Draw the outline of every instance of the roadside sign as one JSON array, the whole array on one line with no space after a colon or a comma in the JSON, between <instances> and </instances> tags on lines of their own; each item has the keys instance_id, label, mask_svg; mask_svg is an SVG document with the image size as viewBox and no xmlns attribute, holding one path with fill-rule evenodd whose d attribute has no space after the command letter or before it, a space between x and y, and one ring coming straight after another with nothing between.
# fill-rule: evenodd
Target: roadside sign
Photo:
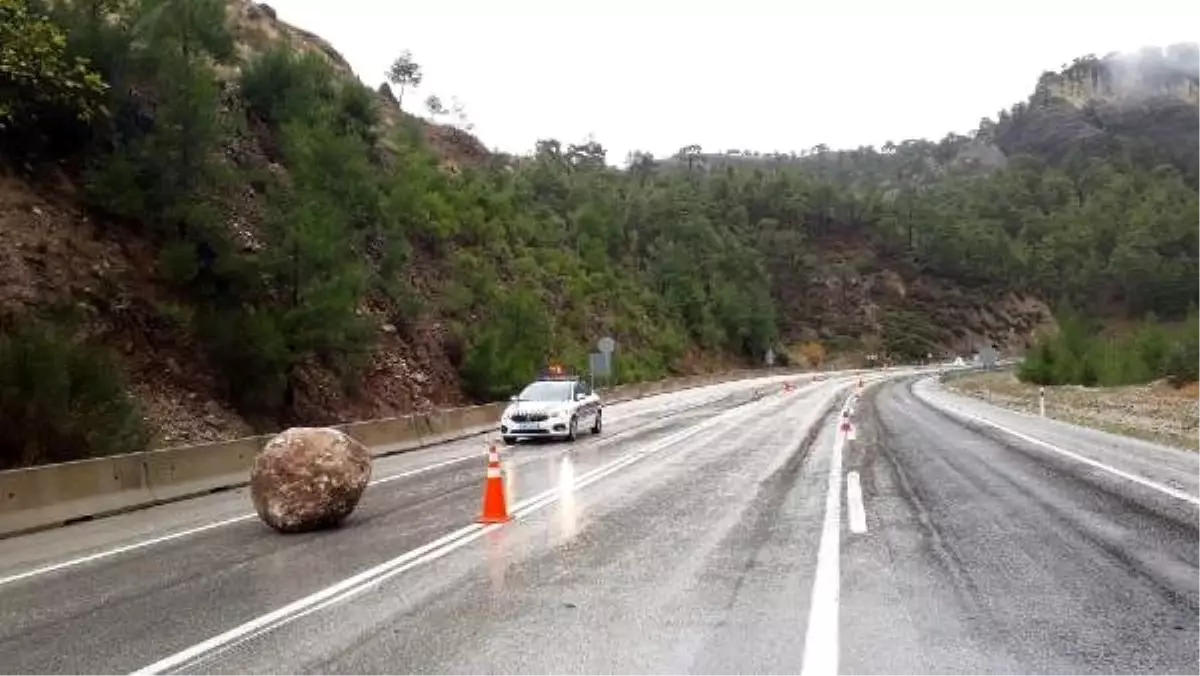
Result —
<instances>
[{"instance_id":1,"label":"roadside sign","mask_svg":"<svg viewBox=\"0 0 1200 676\"><path fill-rule=\"evenodd\" d=\"M597 344L597 348L601 353L610 354L615 350L616 344L614 339L608 336L600 338Z\"/></svg>"},{"instance_id":2,"label":"roadside sign","mask_svg":"<svg viewBox=\"0 0 1200 676\"><path fill-rule=\"evenodd\" d=\"M603 352L589 353L589 367L593 376L609 377L611 374L611 355Z\"/></svg>"},{"instance_id":3,"label":"roadside sign","mask_svg":"<svg viewBox=\"0 0 1200 676\"><path fill-rule=\"evenodd\" d=\"M595 388L597 376L611 384L612 372L612 354L603 352L594 352L589 354L589 376L592 387Z\"/></svg>"},{"instance_id":4,"label":"roadside sign","mask_svg":"<svg viewBox=\"0 0 1200 676\"><path fill-rule=\"evenodd\" d=\"M995 367L997 356L997 352L992 346L987 346L980 351L980 359L984 367L990 370Z\"/></svg>"}]
</instances>

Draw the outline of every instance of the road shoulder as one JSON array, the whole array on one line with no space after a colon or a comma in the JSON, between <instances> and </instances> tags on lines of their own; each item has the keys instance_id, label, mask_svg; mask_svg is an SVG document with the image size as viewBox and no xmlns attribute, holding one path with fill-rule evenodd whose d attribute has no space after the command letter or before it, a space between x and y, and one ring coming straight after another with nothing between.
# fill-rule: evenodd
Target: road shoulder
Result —
<instances>
[{"instance_id":1,"label":"road shoulder","mask_svg":"<svg viewBox=\"0 0 1200 676\"><path fill-rule=\"evenodd\" d=\"M1090 464L1097 479L1123 475L1164 487L1164 493L1172 493L1195 506L1200 498L1200 455L1190 451L1040 416L995 406L971 397L955 393L933 378L925 378L911 384L913 394L920 400L945 415L988 435L1003 435L1008 443L1042 454L1051 453L1064 460L1075 456L1075 461Z\"/></svg>"},{"instance_id":2,"label":"road shoulder","mask_svg":"<svg viewBox=\"0 0 1200 676\"><path fill-rule=\"evenodd\" d=\"M1200 412L1195 387L1176 389L1163 382L1143 385L1107 388L1088 388L1077 386L1045 387L1046 416L1057 420L1102 431L1193 451L1200 449ZM1020 382L1011 371L964 374L946 380L942 385L949 391L1011 410L1031 414L1040 414L1039 386Z\"/></svg>"}]
</instances>

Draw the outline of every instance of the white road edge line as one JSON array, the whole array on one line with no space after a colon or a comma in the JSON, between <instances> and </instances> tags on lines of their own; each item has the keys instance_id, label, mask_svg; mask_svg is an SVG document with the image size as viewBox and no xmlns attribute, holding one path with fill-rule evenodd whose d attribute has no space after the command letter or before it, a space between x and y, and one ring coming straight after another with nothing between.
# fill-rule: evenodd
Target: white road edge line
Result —
<instances>
[{"instance_id":1,"label":"white road edge line","mask_svg":"<svg viewBox=\"0 0 1200 676\"><path fill-rule=\"evenodd\" d=\"M503 525L471 524L295 601L153 663L132 673L136 675L157 674L195 661L199 658L216 653L277 628L317 610L351 597L417 565L437 559ZM755 411L757 407L735 408L636 450L628 452L608 463L577 477L572 490L578 490L624 467L722 423L740 419ZM558 500L560 496L557 486L520 502L509 509L515 519L520 519ZM819 384L815 383L800 391L816 389Z\"/></svg>"},{"instance_id":2,"label":"white road edge line","mask_svg":"<svg viewBox=\"0 0 1200 676\"><path fill-rule=\"evenodd\" d=\"M256 518L257 514L249 513L180 531L52 564L0 578L0 587L5 585L41 575L77 566L179 539L251 519ZM370 481L368 485L376 485L416 475L453 464L480 458L482 454L471 454L432 464L407 471L389 475Z\"/></svg>"},{"instance_id":3,"label":"white road edge line","mask_svg":"<svg viewBox=\"0 0 1200 676\"><path fill-rule=\"evenodd\" d=\"M1189 502L1200 507L1200 498L1187 493L1116 468L1012 429L946 404L940 404L923 395L916 395L929 404L942 410L994 428L1010 435L1119 477L1160 492L1171 497Z\"/></svg>"},{"instance_id":4,"label":"white road edge line","mask_svg":"<svg viewBox=\"0 0 1200 676\"><path fill-rule=\"evenodd\" d=\"M847 433L841 430L842 413L848 409L853 398L852 394L843 405L836 420L836 434L830 459L829 480L823 528L818 550L817 563L810 601L810 610L807 625L801 674L838 674L839 655L840 551L842 456Z\"/></svg>"},{"instance_id":5,"label":"white road edge line","mask_svg":"<svg viewBox=\"0 0 1200 676\"><path fill-rule=\"evenodd\" d=\"M851 532L860 534L867 532L867 527L859 474L852 471L847 474L847 502L849 518L849 524Z\"/></svg>"},{"instance_id":6,"label":"white road edge line","mask_svg":"<svg viewBox=\"0 0 1200 676\"><path fill-rule=\"evenodd\" d=\"M251 513L221 520L200 526L110 549L52 564L48 564L37 568L0 578L0 587L23 580L119 555L201 533L255 518L256 514ZM481 454L470 454L426 466L413 470L390 475L371 481L368 485L377 485L405 478L450 465L478 458ZM620 432L616 437L624 436ZM608 439L615 438L610 435Z\"/></svg>"}]
</instances>

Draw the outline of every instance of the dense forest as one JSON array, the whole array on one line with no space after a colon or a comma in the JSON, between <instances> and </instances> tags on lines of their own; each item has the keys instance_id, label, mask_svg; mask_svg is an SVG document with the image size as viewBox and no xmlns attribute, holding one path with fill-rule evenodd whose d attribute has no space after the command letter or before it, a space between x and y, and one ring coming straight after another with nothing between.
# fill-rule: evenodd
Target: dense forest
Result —
<instances>
[{"instance_id":1,"label":"dense forest","mask_svg":"<svg viewBox=\"0 0 1200 676\"><path fill-rule=\"evenodd\" d=\"M134 449L155 442L138 398L128 394L120 356L98 347L114 323L96 317L135 312L140 330L194 350L216 397L258 429L292 421L324 422L334 415L321 399L360 397L383 339L430 346L407 360L447 361L467 398L494 399L508 394L550 357L582 368L597 336L617 336L619 377L624 380L656 378L690 368L760 362L766 350L816 366L832 354L881 354L889 361L944 357L1018 329L1028 335L1043 318L1002 312L964 334L963 324L1004 297L1039 298L1093 317L1180 320L1196 309L1198 182L1193 163L1129 132L1071 146L1063 153L1006 153L994 145L1037 106L1031 101L982 124L976 135L838 151L820 146L802 154L708 153L693 145L666 159L637 152L618 170L599 142L542 139L529 157L452 150L477 147L461 105L448 112L436 95L426 99L431 118L455 117L453 125L434 125L405 113L388 86L382 94L362 84L331 49L262 36L238 16L275 26L273 10L239 0L0 0L0 165L38 189L60 196L59 182L106 236L144 243L154 298L61 296L4 308L0 318L0 467ZM387 76L410 105L421 67L405 54ZM832 305L855 307L851 324L828 319ZM876 278L892 279L890 292L853 290ZM921 300L914 290L935 283L950 291Z\"/></svg>"}]
</instances>

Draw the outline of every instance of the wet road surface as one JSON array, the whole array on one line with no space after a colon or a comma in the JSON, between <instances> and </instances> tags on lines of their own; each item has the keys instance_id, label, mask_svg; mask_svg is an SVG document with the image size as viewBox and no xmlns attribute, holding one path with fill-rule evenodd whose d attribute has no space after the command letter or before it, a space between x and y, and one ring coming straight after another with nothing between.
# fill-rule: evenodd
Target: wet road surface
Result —
<instances>
[{"instance_id":1,"label":"wet road surface","mask_svg":"<svg viewBox=\"0 0 1200 676\"><path fill-rule=\"evenodd\" d=\"M245 489L12 539L0 540L0 672L128 672L156 660L175 647L194 643L437 538L472 521L478 516L488 438L474 438L377 460L373 480L356 511L337 531L280 537L256 519ZM752 401L759 388L782 389L778 381L767 383L735 383L612 405L605 411L605 432L598 436L583 435L571 448L580 472L599 465L629 446L650 443ZM510 483L510 500L516 502L553 485L547 476L532 470L569 447L563 443L524 444L504 455ZM8 582L11 577L52 564L215 524L219 527L69 568Z\"/></svg>"},{"instance_id":2,"label":"wet road surface","mask_svg":"<svg viewBox=\"0 0 1200 676\"><path fill-rule=\"evenodd\" d=\"M487 527L473 523L480 506L486 439L476 438L378 460L373 484L354 515L338 531L281 537L249 515L249 498L242 490L0 542L0 671L33 673L163 671L202 673L797 673L804 670L858 673L1197 673L1197 455L1002 411L949 394L932 381L892 374L844 411L855 424L849 434L838 425L857 378L832 378L784 392L779 380L726 384L610 406L603 435L568 444L537 444L502 450L514 522ZM22 578L14 575L199 527L207 530Z\"/></svg>"},{"instance_id":3,"label":"wet road surface","mask_svg":"<svg viewBox=\"0 0 1200 676\"><path fill-rule=\"evenodd\" d=\"M842 554L843 671L857 673L1197 673L1198 505L1088 465L1000 429L995 424L1121 471L1141 470L1168 488L1186 485L1190 496L1196 496L1197 455L1005 411L946 393L928 382L889 384L872 394L855 443L848 447L845 470L860 474L868 533L848 538Z\"/></svg>"}]
</instances>

